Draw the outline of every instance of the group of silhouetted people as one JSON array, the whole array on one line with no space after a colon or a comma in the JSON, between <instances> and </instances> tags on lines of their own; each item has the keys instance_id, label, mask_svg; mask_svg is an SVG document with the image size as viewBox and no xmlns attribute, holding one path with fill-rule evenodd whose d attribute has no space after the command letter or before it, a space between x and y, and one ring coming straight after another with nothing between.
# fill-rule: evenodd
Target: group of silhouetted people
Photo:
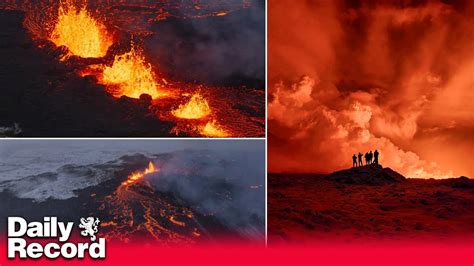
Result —
<instances>
[{"instance_id":1,"label":"group of silhouetted people","mask_svg":"<svg viewBox=\"0 0 474 266\"><path fill-rule=\"evenodd\" d=\"M363 161L362 159L363 155L366 163L366 165L373 164L377 164L379 163L378 159L379 157L379 153L376 149L372 154L372 151L368 152L366 152L364 156L360 151L356 157L356 154L353 154L352 158L353 162L353 167L363 166Z\"/></svg>"}]
</instances>

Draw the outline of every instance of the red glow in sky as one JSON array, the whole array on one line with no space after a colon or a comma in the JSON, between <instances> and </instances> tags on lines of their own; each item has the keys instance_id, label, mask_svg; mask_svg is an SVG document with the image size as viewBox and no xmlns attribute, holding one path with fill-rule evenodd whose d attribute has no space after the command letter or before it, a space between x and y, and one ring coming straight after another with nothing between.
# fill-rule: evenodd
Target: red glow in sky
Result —
<instances>
[{"instance_id":1,"label":"red glow in sky","mask_svg":"<svg viewBox=\"0 0 474 266\"><path fill-rule=\"evenodd\" d=\"M269 1L268 11L269 131L269 172L328 172L350 167L352 154L377 149L381 152L381 163L409 177L434 178L455 177L461 175L474 176L473 161L474 139L474 112L472 106L474 98L474 1L371 1L287 1Z\"/></svg>"}]
</instances>

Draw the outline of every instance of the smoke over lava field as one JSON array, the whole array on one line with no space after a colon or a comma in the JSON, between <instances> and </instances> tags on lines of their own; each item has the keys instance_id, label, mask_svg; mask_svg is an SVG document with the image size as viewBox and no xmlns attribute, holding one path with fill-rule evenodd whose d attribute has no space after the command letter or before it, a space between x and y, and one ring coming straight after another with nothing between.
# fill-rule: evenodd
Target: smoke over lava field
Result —
<instances>
[{"instance_id":1,"label":"smoke over lava field","mask_svg":"<svg viewBox=\"0 0 474 266\"><path fill-rule=\"evenodd\" d=\"M474 176L472 153L474 146L474 113L472 109L474 94L474 7L473 1L270 1L268 8L268 68L269 74L268 139L269 172L280 173L326 173L350 167L352 155L377 149L380 153L380 161L407 177L440 179L461 176Z\"/></svg>"},{"instance_id":2,"label":"smoke over lava field","mask_svg":"<svg viewBox=\"0 0 474 266\"><path fill-rule=\"evenodd\" d=\"M62 1L7 1L0 4L0 19L3 26L0 51L3 59L0 64L1 86L0 134L6 136L87 137L91 136L128 137L136 136L221 137L260 137L264 135L265 121L265 1L179 1L83 1L66 0Z\"/></svg>"},{"instance_id":3,"label":"smoke over lava field","mask_svg":"<svg viewBox=\"0 0 474 266\"><path fill-rule=\"evenodd\" d=\"M155 243L159 245L190 244L229 240L264 243L265 196L264 141L241 142L233 141L219 143L163 141L118 141L114 140L100 141L37 141L31 140L19 141L14 140L1 142L1 162L0 198L2 202L0 223L4 229L7 216L22 216L29 220L40 220L45 216L56 216L63 220L78 221L81 217L94 216L101 220L99 234L109 241L123 243Z\"/></svg>"}]
</instances>

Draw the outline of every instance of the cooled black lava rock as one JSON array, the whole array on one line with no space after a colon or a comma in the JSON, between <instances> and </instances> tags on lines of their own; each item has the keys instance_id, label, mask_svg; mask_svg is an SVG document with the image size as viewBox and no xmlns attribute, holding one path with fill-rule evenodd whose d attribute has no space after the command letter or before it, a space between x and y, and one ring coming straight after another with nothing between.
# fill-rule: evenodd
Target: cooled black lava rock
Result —
<instances>
[{"instance_id":1,"label":"cooled black lava rock","mask_svg":"<svg viewBox=\"0 0 474 266\"><path fill-rule=\"evenodd\" d=\"M457 178L450 178L442 181L444 185L445 185L449 186L453 188L470 189L474 189L474 179L471 179L465 176L461 176Z\"/></svg>"},{"instance_id":2,"label":"cooled black lava rock","mask_svg":"<svg viewBox=\"0 0 474 266\"><path fill-rule=\"evenodd\" d=\"M406 178L404 176L389 168L384 168L380 165L376 164L371 164L373 165L369 165L347 169L335 172L325 177L325 179L342 183L347 184L358 184L377 185L381 185L406 181Z\"/></svg>"}]
</instances>

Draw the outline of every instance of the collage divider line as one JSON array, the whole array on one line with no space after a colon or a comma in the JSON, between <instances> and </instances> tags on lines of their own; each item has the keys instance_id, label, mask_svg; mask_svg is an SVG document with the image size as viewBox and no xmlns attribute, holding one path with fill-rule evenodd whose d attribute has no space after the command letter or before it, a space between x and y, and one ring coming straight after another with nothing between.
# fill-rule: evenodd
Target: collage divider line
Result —
<instances>
[{"instance_id":1,"label":"collage divider line","mask_svg":"<svg viewBox=\"0 0 474 266\"><path fill-rule=\"evenodd\" d=\"M265 213L265 247L268 247L268 95L269 91L268 76L268 0L265 0L265 207L264 205Z\"/></svg>"}]
</instances>

